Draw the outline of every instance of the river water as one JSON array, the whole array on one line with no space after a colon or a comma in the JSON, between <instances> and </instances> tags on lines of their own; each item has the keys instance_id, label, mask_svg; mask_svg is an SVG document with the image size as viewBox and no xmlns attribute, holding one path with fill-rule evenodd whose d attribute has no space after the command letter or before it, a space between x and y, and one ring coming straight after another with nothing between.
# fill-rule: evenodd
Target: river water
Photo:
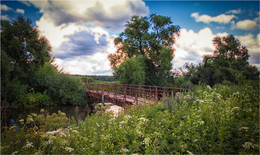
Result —
<instances>
[{"instance_id":1,"label":"river water","mask_svg":"<svg viewBox=\"0 0 260 155\"><path fill-rule=\"evenodd\" d=\"M80 106L64 105L62 105L57 106L41 107L37 107L22 109L14 109L6 111L1 111L1 127L7 126L11 126L15 124L19 126L19 120L22 119L26 120L27 115L34 113L38 114L40 113L40 109L44 109L46 112L47 110L50 115L53 113L58 113L59 109L60 110L65 113L68 118L73 116L76 120L83 120L88 116L89 116L91 111L90 110L87 105L85 106Z\"/></svg>"}]
</instances>

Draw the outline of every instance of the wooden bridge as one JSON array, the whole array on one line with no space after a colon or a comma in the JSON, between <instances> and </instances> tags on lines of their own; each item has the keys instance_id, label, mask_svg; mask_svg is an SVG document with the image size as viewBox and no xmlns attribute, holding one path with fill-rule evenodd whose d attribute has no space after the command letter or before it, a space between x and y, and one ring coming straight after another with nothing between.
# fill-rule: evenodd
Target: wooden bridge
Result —
<instances>
[{"instance_id":1,"label":"wooden bridge","mask_svg":"<svg viewBox=\"0 0 260 155\"><path fill-rule=\"evenodd\" d=\"M92 97L102 100L102 104L104 101L111 102L114 104L124 107L126 107L133 104L134 103L138 105L148 103L153 104L158 103L159 99L168 97L173 96L178 92L185 92L189 90L190 89L183 88L163 87L159 86L137 85L114 84L96 84L88 83L88 81L86 81L87 94Z\"/></svg>"}]
</instances>

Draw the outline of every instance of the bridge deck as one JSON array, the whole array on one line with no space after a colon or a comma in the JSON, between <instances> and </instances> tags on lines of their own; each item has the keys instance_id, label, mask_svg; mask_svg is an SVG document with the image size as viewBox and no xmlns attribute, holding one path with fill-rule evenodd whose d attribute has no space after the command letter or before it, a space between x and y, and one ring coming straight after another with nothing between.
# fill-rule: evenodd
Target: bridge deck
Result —
<instances>
[{"instance_id":1,"label":"bridge deck","mask_svg":"<svg viewBox=\"0 0 260 155\"><path fill-rule=\"evenodd\" d=\"M185 92L189 90L190 89L180 88L165 87L157 86L137 85L133 85L111 84L94 84L90 83L90 85L86 80L86 86L88 95L92 97L100 99L104 102L106 100L114 103L115 104L125 107L126 106L131 105L134 103L138 105L141 104L150 103L148 104L153 104L157 103L160 98L173 96L178 92Z\"/></svg>"},{"instance_id":2,"label":"bridge deck","mask_svg":"<svg viewBox=\"0 0 260 155\"><path fill-rule=\"evenodd\" d=\"M141 97L136 97L138 98L128 95L125 96L121 94L115 94L114 92L110 92L104 91L103 94L104 94L104 98L105 100L109 100L115 104L120 103L122 103L120 104L121 106L123 102L124 103L133 104L133 103L138 104L144 104L146 103L153 104L155 103L154 100L145 99ZM89 95L93 97L102 99L102 91L90 90L87 91Z\"/></svg>"}]
</instances>

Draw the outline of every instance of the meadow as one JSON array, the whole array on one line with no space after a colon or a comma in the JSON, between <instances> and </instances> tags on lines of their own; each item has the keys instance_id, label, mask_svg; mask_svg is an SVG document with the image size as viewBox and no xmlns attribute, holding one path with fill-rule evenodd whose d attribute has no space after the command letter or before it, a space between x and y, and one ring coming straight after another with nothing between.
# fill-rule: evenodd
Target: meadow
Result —
<instances>
[{"instance_id":1,"label":"meadow","mask_svg":"<svg viewBox=\"0 0 260 155\"><path fill-rule=\"evenodd\" d=\"M88 117L84 120L77 121L74 117L68 118L65 113L61 112L50 114L42 108L39 114L32 113L26 117L28 118L19 120L20 129L15 126L2 128L1 139L1 153L4 154L259 154L259 89L247 85L235 86L237 85L230 86L217 84L213 87L206 85L199 85L195 87L188 93L177 93L174 97L159 101L159 104L142 106L134 105L127 109L116 118L113 114L100 111Z\"/></svg>"}]
</instances>

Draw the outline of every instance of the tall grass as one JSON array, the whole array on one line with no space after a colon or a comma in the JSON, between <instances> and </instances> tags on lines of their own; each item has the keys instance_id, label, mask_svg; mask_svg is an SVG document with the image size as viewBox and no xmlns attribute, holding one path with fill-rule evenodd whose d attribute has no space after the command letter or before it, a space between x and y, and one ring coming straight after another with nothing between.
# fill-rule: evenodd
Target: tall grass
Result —
<instances>
[{"instance_id":1,"label":"tall grass","mask_svg":"<svg viewBox=\"0 0 260 155\"><path fill-rule=\"evenodd\" d=\"M48 122L40 124L36 121L37 116L32 116L33 120L17 132L13 127L7 129L2 133L1 142L1 153L41 153L45 154L49 153L68 154L72 153L77 154L130 154L134 153L141 154L211 154L219 153L224 154L259 154L259 90L249 86L238 87L234 86L230 87L221 85L217 85L213 88L208 86L200 85L195 88L192 92L186 93L178 93L175 97L162 101L156 105L133 106L117 117L113 117L111 113L97 113L87 118L83 121L77 122L71 119L66 120L63 114L54 115L52 119L64 122L68 125L54 128L49 132L46 127ZM50 116L46 116L41 119L49 120ZM27 118L26 122L31 119ZM40 132L43 127L44 131Z\"/></svg>"}]
</instances>

